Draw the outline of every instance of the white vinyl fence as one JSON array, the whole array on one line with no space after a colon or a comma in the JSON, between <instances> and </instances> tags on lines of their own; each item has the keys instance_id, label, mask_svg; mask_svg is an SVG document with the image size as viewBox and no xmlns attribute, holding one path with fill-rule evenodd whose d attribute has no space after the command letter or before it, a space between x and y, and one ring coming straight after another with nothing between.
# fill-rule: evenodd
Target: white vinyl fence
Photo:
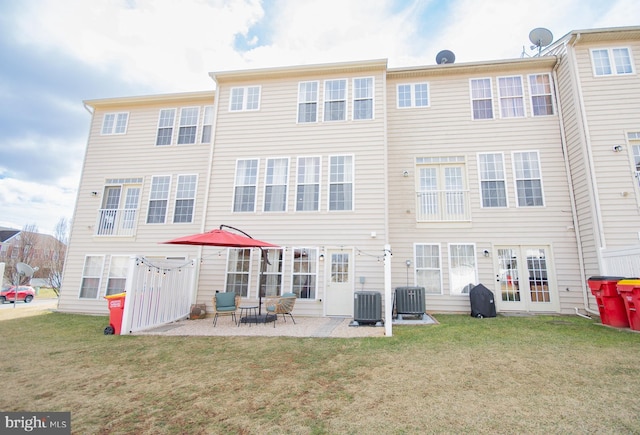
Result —
<instances>
[{"instance_id":1,"label":"white vinyl fence","mask_svg":"<svg viewBox=\"0 0 640 435\"><path fill-rule=\"evenodd\" d=\"M604 249L601 251L602 259L602 269L603 275L610 276L620 276L628 278L640 278L640 246L633 246L633 247L614 249Z\"/></svg>"},{"instance_id":2,"label":"white vinyl fence","mask_svg":"<svg viewBox=\"0 0 640 435\"><path fill-rule=\"evenodd\" d=\"M197 264L196 260L174 259L150 259L138 256L131 257L126 286L126 295L121 334L127 334L151 328L186 318L189 314L190 308L195 295Z\"/></svg>"}]
</instances>

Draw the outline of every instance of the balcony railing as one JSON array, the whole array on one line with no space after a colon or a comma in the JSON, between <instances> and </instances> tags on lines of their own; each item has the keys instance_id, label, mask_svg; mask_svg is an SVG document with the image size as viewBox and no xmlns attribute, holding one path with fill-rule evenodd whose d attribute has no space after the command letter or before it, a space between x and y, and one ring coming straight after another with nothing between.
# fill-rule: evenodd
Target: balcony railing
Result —
<instances>
[{"instance_id":1,"label":"balcony railing","mask_svg":"<svg viewBox=\"0 0 640 435\"><path fill-rule=\"evenodd\" d=\"M137 223L138 209L99 209L95 231L95 235L100 236L130 236L135 235Z\"/></svg>"},{"instance_id":2,"label":"balcony railing","mask_svg":"<svg viewBox=\"0 0 640 435\"><path fill-rule=\"evenodd\" d=\"M417 192L417 222L468 221L471 219L469 200L469 191L455 191L451 190L443 191L434 190L430 191Z\"/></svg>"}]
</instances>

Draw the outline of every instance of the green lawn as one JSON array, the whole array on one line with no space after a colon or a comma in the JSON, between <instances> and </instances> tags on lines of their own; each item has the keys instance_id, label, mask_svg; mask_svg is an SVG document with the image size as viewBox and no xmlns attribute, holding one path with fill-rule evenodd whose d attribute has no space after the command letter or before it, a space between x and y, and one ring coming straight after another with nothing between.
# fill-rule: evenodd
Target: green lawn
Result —
<instances>
[{"instance_id":1,"label":"green lawn","mask_svg":"<svg viewBox=\"0 0 640 435\"><path fill-rule=\"evenodd\" d=\"M53 313L28 318L0 321L0 329L3 339L0 365L4 370L0 409L4 411L71 411L73 433L200 434L220 433L385 434L440 433L640 433L640 334L624 330L616 330L579 317L544 316L479 319L458 315L434 315L441 324L428 326L396 326L392 338L337 339L321 338L103 336L106 317Z\"/></svg>"}]
</instances>

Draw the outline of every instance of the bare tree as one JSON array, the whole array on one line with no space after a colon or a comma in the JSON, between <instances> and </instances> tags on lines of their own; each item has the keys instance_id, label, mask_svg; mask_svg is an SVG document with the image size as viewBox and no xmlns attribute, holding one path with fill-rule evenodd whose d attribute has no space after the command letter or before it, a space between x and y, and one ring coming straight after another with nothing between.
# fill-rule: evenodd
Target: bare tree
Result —
<instances>
[{"instance_id":1,"label":"bare tree","mask_svg":"<svg viewBox=\"0 0 640 435\"><path fill-rule=\"evenodd\" d=\"M10 246L7 253L7 269L9 272L12 284L16 284L20 277L15 269L16 264L21 262L31 265L38 250L39 237L37 225L33 224L26 224ZM28 284L28 278L23 276L18 285Z\"/></svg>"},{"instance_id":2,"label":"bare tree","mask_svg":"<svg viewBox=\"0 0 640 435\"><path fill-rule=\"evenodd\" d=\"M68 238L68 229L69 225L67 220L63 217L58 222L54 231L54 240L51 247L49 247L47 257L46 268L48 272L46 278L50 287L53 289L57 296L59 296L66 253Z\"/></svg>"}]
</instances>

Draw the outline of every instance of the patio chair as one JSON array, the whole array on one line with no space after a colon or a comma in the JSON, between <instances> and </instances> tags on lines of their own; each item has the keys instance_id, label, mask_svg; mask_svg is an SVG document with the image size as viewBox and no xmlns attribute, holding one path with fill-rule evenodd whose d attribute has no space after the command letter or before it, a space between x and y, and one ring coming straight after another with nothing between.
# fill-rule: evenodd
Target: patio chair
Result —
<instances>
[{"instance_id":1,"label":"patio chair","mask_svg":"<svg viewBox=\"0 0 640 435\"><path fill-rule=\"evenodd\" d=\"M295 320L292 315L292 311L294 307L297 296L293 293L286 293L279 297L265 299L264 305L268 316L270 314L275 314L274 329L278 316L278 314L282 314L283 318L286 323L286 315L288 314L291 318L295 325Z\"/></svg>"},{"instance_id":2,"label":"patio chair","mask_svg":"<svg viewBox=\"0 0 640 435\"><path fill-rule=\"evenodd\" d=\"M237 326L236 312L240 303L241 296L233 292L216 292L213 298L213 307L214 313L213 326L215 327L217 322L218 316L228 315L232 316L233 321Z\"/></svg>"}]
</instances>

